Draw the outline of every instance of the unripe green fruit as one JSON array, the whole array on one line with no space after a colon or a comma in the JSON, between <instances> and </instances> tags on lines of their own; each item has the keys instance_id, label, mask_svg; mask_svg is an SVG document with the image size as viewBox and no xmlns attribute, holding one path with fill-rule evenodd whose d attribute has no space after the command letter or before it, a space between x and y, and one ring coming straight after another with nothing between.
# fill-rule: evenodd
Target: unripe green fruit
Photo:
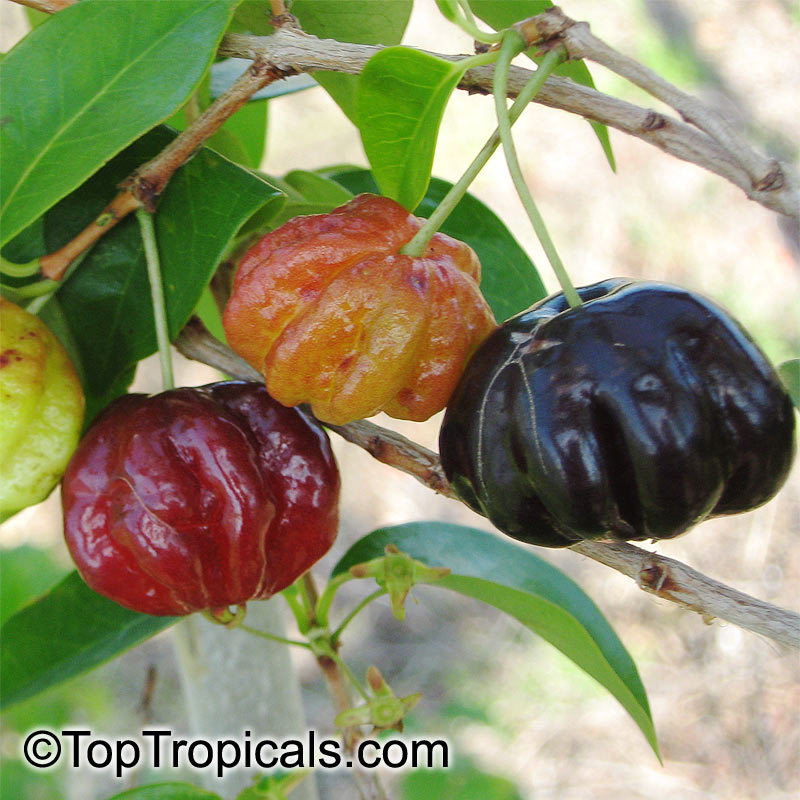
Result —
<instances>
[{"instance_id":1,"label":"unripe green fruit","mask_svg":"<svg viewBox=\"0 0 800 800\"><path fill-rule=\"evenodd\" d=\"M42 501L57 484L78 442L84 416L84 395L74 368L64 348L40 319L7 300L0 297L0 401L2 408L0 419L0 521L28 506Z\"/></svg>"}]
</instances>

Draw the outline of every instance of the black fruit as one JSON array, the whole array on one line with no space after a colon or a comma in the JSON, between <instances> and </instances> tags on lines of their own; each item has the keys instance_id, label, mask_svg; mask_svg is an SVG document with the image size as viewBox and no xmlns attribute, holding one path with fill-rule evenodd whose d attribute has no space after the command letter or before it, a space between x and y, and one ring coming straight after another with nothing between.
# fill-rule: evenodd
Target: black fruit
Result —
<instances>
[{"instance_id":1,"label":"black fruit","mask_svg":"<svg viewBox=\"0 0 800 800\"><path fill-rule=\"evenodd\" d=\"M448 406L439 440L444 471L458 496L510 536L534 544L562 548L582 539L644 540L675 537L707 517L743 512L763 504L777 492L788 474L794 451L794 415L790 400L772 367L741 326L714 302L678 287L616 278L579 289L584 305L573 310L559 292L506 322L486 339L471 359Z\"/></svg>"}]
</instances>

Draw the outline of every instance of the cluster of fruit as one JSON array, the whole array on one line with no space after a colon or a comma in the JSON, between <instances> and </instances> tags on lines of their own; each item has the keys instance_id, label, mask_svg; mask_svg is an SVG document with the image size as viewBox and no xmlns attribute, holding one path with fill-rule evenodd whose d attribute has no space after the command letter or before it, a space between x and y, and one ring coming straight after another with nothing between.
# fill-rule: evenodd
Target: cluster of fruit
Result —
<instances>
[{"instance_id":1,"label":"cluster of fruit","mask_svg":"<svg viewBox=\"0 0 800 800\"><path fill-rule=\"evenodd\" d=\"M439 440L443 467L457 495L508 535L533 544L562 548L583 539L643 540L675 537L706 517L743 511L767 502L786 479L794 451L794 415L789 397L768 361L739 325L708 299L673 286L617 278L579 289L582 305L570 308L559 293L498 326L479 290L480 263L469 246L438 233L420 258L400 253L423 223L389 199L363 194L330 214L294 218L256 243L240 264L223 322L230 346L264 374L265 384L230 382L120 398L95 420L79 444L63 477L65 537L80 572L93 588L128 607L151 614L185 614L269 597L293 582L329 549L336 534L339 475L321 422L341 424L382 411L395 417L420 421L447 407ZM2 509L8 513L41 498L55 484L76 441L82 418L79 384L55 338L27 312L3 304L2 392L13 398L0 445L7 480ZM316 419L295 407L309 403Z\"/></svg>"}]
</instances>

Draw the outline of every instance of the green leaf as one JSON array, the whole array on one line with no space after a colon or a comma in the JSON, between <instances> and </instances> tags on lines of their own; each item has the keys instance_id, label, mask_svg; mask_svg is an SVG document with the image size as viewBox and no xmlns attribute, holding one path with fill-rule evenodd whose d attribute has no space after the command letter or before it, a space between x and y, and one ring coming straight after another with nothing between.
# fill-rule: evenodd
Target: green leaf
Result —
<instances>
[{"instance_id":1,"label":"green leaf","mask_svg":"<svg viewBox=\"0 0 800 800\"><path fill-rule=\"evenodd\" d=\"M374 0L295 0L291 6L291 11L298 19L304 31L317 37L362 44L396 45L401 41L413 6L413 0L392 0L388 2L378 2ZM317 72L313 75L349 118L355 124L355 96L358 77L334 72ZM264 0L246 0L238 8L234 18L238 24L256 34L267 35L274 31L269 23L269 3Z\"/></svg>"},{"instance_id":2,"label":"green leaf","mask_svg":"<svg viewBox=\"0 0 800 800\"><path fill-rule=\"evenodd\" d=\"M442 232L467 243L475 250L482 264L481 290L488 302L497 320L502 321L525 309L546 295L546 291L535 266L498 216L474 196L467 193L441 227ZM344 167L330 170L324 173L354 193L377 192L378 188L370 172L359 168ZM432 178L426 195L414 212L417 216L428 217L453 185L439 178Z\"/></svg>"},{"instance_id":3,"label":"green leaf","mask_svg":"<svg viewBox=\"0 0 800 800\"><path fill-rule=\"evenodd\" d=\"M206 287L194 312L201 320L204 324L207 330L221 342L226 342L225 332L222 323L222 317L219 308L209 287Z\"/></svg>"},{"instance_id":4,"label":"green leaf","mask_svg":"<svg viewBox=\"0 0 800 800\"><path fill-rule=\"evenodd\" d=\"M439 128L446 105L463 72L459 65L422 52L403 47L390 47L375 54L364 67L359 80L356 101L356 117L364 149L382 194L392 198L408 209L413 210L424 196L429 182Z\"/></svg>"},{"instance_id":5,"label":"green leaf","mask_svg":"<svg viewBox=\"0 0 800 800\"><path fill-rule=\"evenodd\" d=\"M0 549L0 573L2 577L0 584L0 623L4 622L12 615L36 597L45 592L65 574L66 570L51 557L48 551L27 545L17 547Z\"/></svg>"},{"instance_id":6,"label":"green leaf","mask_svg":"<svg viewBox=\"0 0 800 800\"><path fill-rule=\"evenodd\" d=\"M57 295L53 295L41 309L38 315L60 342L67 352L79 378L82 386L87 384L87 372L81 352L76 343L68 321L65 316Z\"/></svg>"},{"instance_id":7,"label":"green leaf","mask_svg":"<svg viewBox=\"0 0 800 800\"><path fill-rule=\"evenodd\" d=\"M429 800L433 797L437 800L522 800L522 796L516 786L507 778L486 773L470 763L465 763L446 769L428 769L409 772L402 781L402 800Z\"/></svg>"},{"instance_id":8,"label":"green leaf","mask_svg":"<svg viewBox=\"0 0 800 800\"><path fill-rule=\"evenodd\" d=\"M231 160L253 169L258 169L265 151L268 115L268 102L264 100L255 101L252 99L225 121L222 127L204 142L205 146L210 147ZM205 75L188 102L167 120L167 124L181 131L185 129L188 123L186 109L191 104L195 105L196 115L206 110L212 103L211 84L211 74L215 65ZM243 63L237 73L236 78L246 69L250 62L237 59Z\"/></svg>"},{"instance_id":9,"label":"green leaf","mask_svg":"<svg viewBox=\"0 0 800 800\"><path fill-rule=\"evenodd\" d=\"M164 0L146 5L134 0L86 0L64 9L24 38L0 64L0 81L3 86L3 123L0 132L0 160L4 164L0 181L0 212L3 216L2 242L8 241L140 135L169 116L194 89L211 60L237 0Z\"/></svg>"},{"instance_id":10,"label":"green leaf","mask_svg":"<svg viewBox=\"0 0 800 800\"><path fill-rule=\"evenodd\" d=\"M77 572L73 572L46 595L9 618L0 631L0 707L10 706L90 669L118 655L174 623L176 617L155 617L131 611L96 593L87 586Z\"/></svg>"},{"instance_id":11,"label":"green leaf","mask_svg":"<svg viewBox=\"0 0 800 800\"><path fill-rule=\"evenodd\" d=\"M40 257L45 252L44 235L44 225L43 218L38 218L30 225L2 247L2 255L13 263L22 264Z\"/></svg>"},{"instance_id":12,"label":"green leaf","mask_svg":"<svg viewBox=\"0 0 800 800\"><path fill-rule=\"evenodd\" d=\"M376 2L372 0L294 0L291 6L292 13L298 18L304 31L318 37L362 44L376 44L393 45L401 40L409 19L413 5L413 0L393 0L389 2Z\"/></svg>"},{"instance_id":13,"label":"green leaf","mask_svg":"<svg viewBox=\"0 0 800 800\"><path fill-rule=\"evenodd\" d=\"M281 179L270 177L270 180L286 194L287 200L281 209L267 219L259 220L262 230L273 230L296 216L327 213L352 199L353 194L337 182L318 173L301 170L293 170Z\"/></svg>"},{"instance_id":14,"label":"green leaf","mask_svg":"<svg viewBox=\"0 0 800 800\"><path fill-rule=\"evenodd\" d=\"M241 149L242 154L233 159L244 165L256 170L260 165L265 153L268 122L268 110L269 106L267 100L258 100L247 103L227 120L219 133L226 133L235 137ZM210 137L209 146L215 149L214 137ZM228 155L225 151L219 150L224 155Z\"/></svg>"},{"instance_id":15,"label":"green leaf","mask_svg":"<svg viewBox=\"0 0 800 800\"><path fill-rule=\"evenodd\" d=\"M282 800L290 794L293 788L303 781L312 771L313 769L303 768L289 771L279 770L268 773L257 778L253 786L248 787L238 794L236 800Z\"/></svg>"},{"instance_id":16,"label":"green leaf","mask_svg":"<svg viewBox=\"0 0 800 800\"><path fill-rule=\"evenodd\" d=\"M777 369L779 375L790 396L795 407L800 408L800 358L788 360L779 365Z\"/></svg>"},{"instance_id":17,"label":"green leaf","mask_svg":"<svg viewBox=\"0 0 800 800\"><path fill-rule=\"evenodd\" d=\"M549 0L472 0L470 6L475 14L496 30L502 30L521 20L542 13L555 5ZM594 83L588 68L583 60L572 60L563 63L555 70L554 74L569 78L577 83L594 88ZM616 169L614 156L606 126L595 122L590 122L601 145L612 170ZM535 56L536 48L532 48L525 53L534 61L538 60Z\"/></svg>"},{"instance_id":18,"label":"green leaf","mask_svg":"<svg viewBox=\"0 0 800 800\"><path fill-rule=\"evenodd\" d=\"M529 550L508 540L482 530L441 522L416 522L376 530L354 544L333 569L332 577L348 570L351 566L383 555L386 545L392 544L412 557L431 566L450 567L451 574L432 585L436 587L447 588L491 605L514 617L554 646L608 690L621 704L634 720L657 755L658 747L646 693L633 660L606 619L592 601L574 581Z\"/></svg>"},{"instance_id":19,"label":"green leaf","mask_svg":"<svg viewBox=\"0 0 800 800\"><path fill-rule=\"evenodd\" d=\"M449 21L454 22L460 18L461 12L457 0L436 0L437 5L441 14Z\"/></svg>"},{"instance_id":20,"label":"green leaf","mask_svg":"<svg viewBox=\"0 0 800 800\"><path fill-rule=\"evenodd\" d=\"M25 7L26 16L31 29L34 29L50 18L53 15L29 7Z\"/></svg>"},{"instance_id":21,"label":"green leaf","mask_svg":"<svg viewBox=\"0 0 800 800\"><path fill-rule=\"evenodd\" d=\"M27 763L9 758L5 758L2 771L0 771L0 796L8 798L63 798L57 772L41 770L35 774ZM41 720L36 720L37 727L41 727Z\"/></svg>"},{"instance_id":22,"label":"green leaf","mask_svg":"<svg viewBox=\"0 0 800 800\"><path fill-rule=\"evenodd\" d=\"M353 197L352 193L334 180L314 172L302 170L294 170L283 176L283 182L299 193L304 201L330 205L332 209L337 206L348 202Z\"/></svg>"},{"instance_id":23,"label":"green leaf","mask_svg":"<svg viewBox=\"0 0 800 800\"><path fill-rule=\"evenodd\" d=\"M84 365L92 364L86 371L84 388L87 398L87 420L117 395L138 361L157 350L151 303L142 300L149 297L149 286L139 229L133 217L122 221L96 244L72 276L66 280L57 293L62 312ZM224 252L242 224L267 203L282 196L279 191L254 173L239 167L208 148L203 148L173 176L160 201L155 222L167 307L170 336L175 337L191 315ZM170 143L175 134L162 126L138 140L46 215L46 241L50 251L62 245L93 220L106 203L115 184Z\"/></svg>"},{"instance_id":24,"label":"green leaf","mask_svg":"<svg viewBox=\"0 0 800 800\"><path fill-rule=\"evenodd\" d=\"M221 800L220 796L190 784L174 782L166 782L137 787L115 795L108 800Z\"/></svg>"}]
</instances>

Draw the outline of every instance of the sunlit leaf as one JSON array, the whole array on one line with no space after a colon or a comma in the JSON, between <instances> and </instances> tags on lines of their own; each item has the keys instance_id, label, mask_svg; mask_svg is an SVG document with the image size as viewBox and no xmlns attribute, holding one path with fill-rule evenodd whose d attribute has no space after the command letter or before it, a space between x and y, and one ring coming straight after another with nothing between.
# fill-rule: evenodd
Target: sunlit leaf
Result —
<instances>
[{"instance_id":1,"label":"sunlit leaf","mask_svg":"<svg viewBox=\"0 0 800 800\"><path fill-rule=\"evenodd\" d=\"M412 211L423 198L430 178L439 128L446 105L463 72L457 64L406 47L392 47L380 51L368 61L361 74L356 97L356 118L365 152L382 194L392 198Z\"/></svg>"},{"instance_id":2,"label":"sunlit leaf","mask_svg":"<svg viewBox=\"0 0 800 800\"><path fill-rule=\"evenodd\" d=\"M140 786L112 796L109 800L221 800L220 796L190 784L171 782Z\"/></svg>"},{"instance_id":3,"label":"sunlit leaf","mask_svg":"<svg viewBox=\"0 0 800 800\"><path fill-rule=\"evenodd\" d=\"M140 233L136 220L128 217L102 238L58 291L58 301L83 363L92 365L85 371L88 420L123 389L136 363L157 350L149 286ZM274 200L283 200L280 192L255 174L238 166L205 147L174 174L161 199L154 219L162 269L170 337L176 336L196 306L224 252L241 226L259 209ZM54 207L46 216L46 241L50 251L64 244L93 219L104 206L117 183L173 140L175 134L162 126L130 146L82 186Z\"/></svg>"},{"instance_id":4,"label":"sunlit leaf","mask_svg":"<svg viewBox=\"0 0 800 800\"><path fill-rule=\"evenodd\" d=\"M167 0L146 4L132 0L85 0L61 11L20 41L0 64L0 81L3 87L3 121L0 130L0 212L3 216L2 242L8 241L145 131L167 118L195 88L214 55L215 48L229 20L237 0Z\"/></svg>"},{"instance_id":5,"label":"sunlit leaf","mask_svg":"<svg viewBox=\"0 0 800 800\"><path fill-rule=\"evenodd\" d=\"M800 409L800 359L792 359L784 362L778 367L778 371L779 375L791 397L794 405Z\"/></svg>"},{"instance_id":6,"label":"sunlit leaf","mask_svg":"<svg viewBox=\"0 0 800 800\"><path fill-rule=\"evenodd\" d=\"M332 576L346 572L351 566L382 556L387 545L392 544L411 557L431 566L450 568L451 574L431 586L452 590L479 600L507 613L549 642L601 684L619 701L639 727L658 756L658 746L646 693L633 660L613 629L593 602L574 581L527 548L483 530L439 522L417 522L376 530L353 544L333 569Z\"/></svg>"},{"instance_id":7,"label":"sunlit leaf","mask_svg":"<svg viewBox=\"0 0 800 800\"><path fill-rule=\"evenodd\" d=\"M387 3L376 0L295 0L291 6L291 11L298 19L304 32L321 38L363 44L395 45L401 41L413 6L413 0L391 0ZM351 121L355 122L355 97L357 81L356 76L332 72L315 72L314 77L332 97ZM271 12L268 0L245 0L237 9L234 19L240 27L260 35L267 35L273 32L269 20ZM286 83L282 81L271 85L276 87Z\"/></svg>"},{"instance_id":8,"label":"sunlit leaf","mask_svg":"<svg viewBox=\"0 0 800 800\"><path fill-rule=\"evenodd\" d=\"M0 629L0 708L12 705L97 666L114 657L174 623L175 617L156 617L133 612L94 592L86 585L77 572L73 572L47 594L10 617Z\"/></svg>"},{"instance_id":9,"label":"sunlit leaf","mask_svg":"<svg viewBox=\"0 0 800 800\"><path fill-rule=\"evenodd\" d=\"M549 0L472 0L470 6L475 14L497 31L509 27L516 22L541 13L555 5ZM594 88L594 83L588 68L583 60L569 60L558 66L554 74L569 78L577 83ZM611 168L615 170L615 160L607 128L604 124L589 121L602 147ZM526 53L532 59L537 61L535 47Z\"/></svg>"}]
</instances>

